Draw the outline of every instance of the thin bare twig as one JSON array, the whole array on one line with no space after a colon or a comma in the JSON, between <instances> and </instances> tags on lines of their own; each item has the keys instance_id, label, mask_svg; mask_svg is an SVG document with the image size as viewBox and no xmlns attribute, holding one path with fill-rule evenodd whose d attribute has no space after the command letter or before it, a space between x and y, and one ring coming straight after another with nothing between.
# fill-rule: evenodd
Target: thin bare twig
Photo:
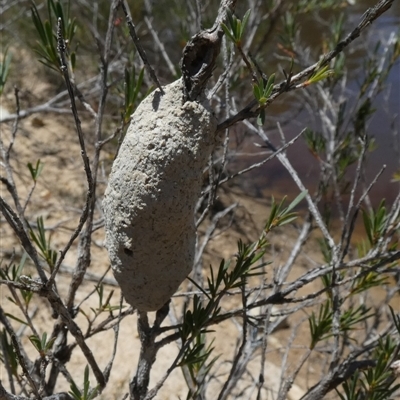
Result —
<instances>
[{"instance_id":1,"label":"thin bare twig","mask_svg":"<svg viewBox=\"0 0 400 400\"><path fill-rule=\"evenodd\" d=\"M76 105L74 91L69 76L68 68L65 58L66 49L64 39L62 35L62 21L60 17L58 20L57 32L58 50L60 58L60 68L64 78L70 98L71 104L71 109L74 117L76 129L81 150L81 156L83 161L88 187L86 201L77 227L64 248L60 253L60 254L49 279L49 284L52 285L60 267L66 255L75 239L77 238L87 219L89 211L89 205L91 200L94 196L93 176L91 171L90 162L87 153L81 124Z\"/></svg>"},{"instance_id":2,"label":"thin bare twig","mask_svg":"<svg viewBox=\"0 0 400 400\"><path fill-rule=\"evenodd\" d=\"M263 108L267 107L278 97L285 92L287 92L306 87L305 82L299 83L304 78L311 75L313 73L318 69L323 67L326 65L339 54L363 32L375 20L392 6L394 0L382 0L376 5L368 9L364 14L359 24L346 37L346 38L339 42L333 50L323 55L319 61L308 67L299 73L290 78L290 81L286 80L274 86L274 89L266 104ZM261 109L260 107L253 109L258 105L257 100L253 100L244 108L236 114L222 122L218 126L217 131L221 131L237 123L246 119L252 118L258 115Z\"/></svg>"},{"instance_id":3,"label":"thin bare twig","mask_svg":"<svg viewBox=\"0 0 400 400\"><path fill-rule=\"evenodd\" d=\"M277 149L269 156L263 160L239 171L230 175L219 181L219 184L222 184L236 177L240 176L265 164L286 150L302 136L306 130L307 129L304 129L299 133L292 139L286 143L281 147Z\"/></svg>"},{"instance_id":4,"label":"thin bare twig","mask_svg":"<svg viewBox=\"0 0 400 400\"><path fill-rule=\"evenodd\" d=\"M157 45L165 61L172 76L175 77L177 73L176 69L171 60L166 50L164 45L160 39L158 34L154 28L150 19L146 16L145 15L144 20L153 37L154 41Z\"/></svg>"},{"instance_id":5,"label":"thin bare twig","mask_svg":"<svg viewBox=\"0 0 400 400\"><path fill-rule=\"evenodd\" d=\"M108 382L113 364L116 354L119 335L121 318L123 301L123 296L121 292L120 299L120 303L119 308L118 319L117 324L113 327L114 331L114 343L113 350L111 358L109 362L105 368L103 374L106 382Z\"/></svg>"},{"instance_id":6,"label":"thin bare twig","mask_svg":"<svg viewBox=\"0 0 400 400\"><path fill-rule=\"evenodd\" d=\"M141 58L153 82L158 88L163 95L164 92L158 79L156 75L147 58L146 53L142 46L136 33L135 27L133 23L132 18L129 11L129 7L126 0L119 0L119 3L122 8L125 15L126 21L129 29L130 35Z\"/></svg>"},{"instance_id":7,"label":"thin bare twig","mask_svg":"<svg viewBox=\"0 0 400 400\"><path fill-rule=\"evenodd\" d=\"M238 378L240 366L240 361L244 354L244 351L248 341L248 329L247 306L247 295L243 277L242 279L241 293L242 301L242 306L243 311L242 318L242 341L238 351L233 360L232 366L230 370L229 375L225 381L223 386L218 396L218 400L225 400L235 386L238 382Z\"/></svg>"}]
</instances>

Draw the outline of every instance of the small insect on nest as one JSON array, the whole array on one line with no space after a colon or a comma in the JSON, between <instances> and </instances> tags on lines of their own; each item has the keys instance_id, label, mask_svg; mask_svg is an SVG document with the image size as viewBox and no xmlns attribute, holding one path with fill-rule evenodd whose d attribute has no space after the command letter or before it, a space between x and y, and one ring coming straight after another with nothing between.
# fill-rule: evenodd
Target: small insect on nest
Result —
<instances>
[{"instance_id":1,"label":"small insect on nest","mask_svg":"<svg viewBox=\"0 0 400 400\"><path fill-rule=\"evenodd\" d=\"M107 246L113 271L127 302L141 311L155 311L162 307L170 298L192 269L195 251L196 233L194 217L195 205L200 194L203 172L215 143L216 119L210 110L206 100L194 101L184 101L184 85L181 79L165 87L163 96L158 89L147 97L136 110L118 155L114 162L103 202Z\"/></svg>"}]
</instances>

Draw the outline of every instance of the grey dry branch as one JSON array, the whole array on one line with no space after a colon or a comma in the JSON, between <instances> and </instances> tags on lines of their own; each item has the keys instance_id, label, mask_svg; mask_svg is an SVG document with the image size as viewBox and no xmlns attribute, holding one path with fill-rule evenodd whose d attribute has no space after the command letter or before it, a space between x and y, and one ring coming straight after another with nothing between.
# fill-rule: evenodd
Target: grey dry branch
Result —
<instances>
[{"instance_id":1,"label":"grey dry branch","mask_svg":"<svg viewBox=\"0 0 400 400\"><path fill-rule=\"evenodd\" d=\"M129 385L130 395L130 400L139 400L150 399L155 396L159 388L152 390L153 396L150 395L148 388L152 366L154 364L159 347L155 342L158 335L158 329L168 314L169 308L169 301L164 306L157 311L155 320L153 326L150 327L147 314L146 312L138 311L138 331L141 345L138 366L136 372Z\"/></svg>"},{"instance_id":2,"label":"grey dry branch","mask_svg":"<svg viewBox=\"0 0 400 400\"><path fill-rule=\"evenodd\" d=\"M87 170L85 165L85 170L88 182L88 192L84 211L88 214L84 222L83 217L83 212L78 228L82 229L85 221L87 225L80 235L79 246L79 253L74 273L70 284L67 302L68 309L72 310L76 293L83 281L86 272L91 262L91 249L94 214L96 206L96 195L97 179L100 157L100 153L103 142L102 139L102 128L108 89L107 79L109 70L109 63L114 27L114 22L116 17L118 2L117 0L113 0L110 5L110 10L104 50L100 57L102 66L100 75L101 81L101 86L98 111L95 120L95 136L96 142L94 155L92 165L92 170ZM79 119L75 118L76 126L79 133L80 127ZM65 78L67 83L68 77L68 71L67 69ZM71 104L74 104L72 97ZM82 143L84 143L82 134ZM90 181L88 174L90 172ZM71 91L69 91L71 97Z\"/></svg>"},{"instance_id":3,"label":"grey dry branch","mask_svg":"<svg viewBox=\"0 0 400 400\"><path fill-rule=\"evenodd\" d=\"M255 163L250 166L232 174L224 178L220 178L218 181L219 185L229 181L236 177L240 176L255 169L260 167L273 159L278 156L279 153L284 152L292 145L303 135L307 128L305 128L289 141L281 146L280 148L274 149L272 154L263 160L259 162ZM207 189L206 191L203 193L207 193Z\"/></svg>"},{"instance_id":4,"label":"grey dry branch","mask_svg":"<svg viewBox=\"0 0 400 400\"><path fill-rule=\"evenodd\" d=\"M81 150L81 155L83 162L87 181L88 189L85 204L77 227L69 240L69 241L61 253L49 279L50 284L53 284L61 264L75 239L77 238L83 227L89 215L89 206L94 196L94 182L89 160L86 149L83 132L82 133L81 123L76 106L75 99L74 90L70 80L67 64L65 58L66 49L64 39L62 35L62 21L59 17L57 28L57 40L58 44L57 48L60 56L60 68L64 78L67 88L71 103L71 108L74 118L77 133Z\"/></svg>"},{"instance_id":5,"label":"grey dry branch","mask_svg":"<svg viewBox=\"0 0 400 400\"><path fill-rule=\"evenodd\" d=\"M108 363L105 368L103 373L105 381L108 382L114 362L116 355L120 329L120 324L122 320L122 316L123 298L122 293L120 296L120 301L118 314L118 318L116 323L113 327L114 333L114 344L112 353L110 361Z\"/></svg>"},{"instance_id":6,"label":"grey dry branch","mask_svg":"<svg viewBox=\"0 0 400 400\"><path fill-rule=\"evenodd\" d=\"M254 109L258 104L257 100L253 100L244 108L236 114L222 122L218 126L217 131L222 131L238 122L253 118L259 115L261 109L267 107L278 97L284 93L306 87L305 82L299 83L305 78L311 75L318 70L326 66L351 43L360 36L361 33L381 15L390 8L395 0L382 0L373 7L368 9L364 14L359 24L348 34L346 38L339 42L333 50L323 55L318 62L306 68L302 71L293 76L288 75L288 79L274 86L271 96L269 97L265 106Z\"/></svg>"},{"instance_id":7,"label":"grey dry branch","mask_svg":"<svg viewBox=\"0 0 400 400\"><path fill-rule=\"evenodd\" d=\"M72 318L69 312L56 292L47 288L43 288L41 291L41 296L46 297L52 307L63 320L67 327L69 332L73 335L77 343L81 349L91 367L99 386L100 386L100 391L104 388L106 384L104 376L99 367L94 357L92 352L88 346L82 333L79 327Z\"/></svg>"},{"instance_id":8,"label":"grey dry branch","mask_svg":"<svg viewBox=\"0 0 400 400\"><path fill-rule=\"evenodd\" d=\"M154 28L150 19L146 16L145 15L144 20L153 37L154 41L157 45L165 61L172 76L175 77L177 74L176 68L169 57L164 45L160 39L159 36ZM145 0L145 5L148 11L149 11L149 2Z\"/></svg>"},{"instance_id":9,"label":"grey dry branch","mask_svg":"<svg viewBox=\"0 0 400 400\"><path fill-rule=\"evenodd\" d=\"M307 190L305 186L300 178L298 174L290 162L285 152L279 153L276 149L274 145L272 144L264 130L260 127L256 128L252 125L251 125L249 121L245 121L246 125L252 128L264 142L267 146L277 153L276 156L281 163L289 173L293 180L296 184L301 192L306 192L306 198L310 212L313 216L324 237L328 242L329 246L331 249L335 248L335 243L328 229L316 204Z\"/></svg>"},{"instance_id":10,"label":"grey dry branch","mask_svg":"<svg viewBox=\"0 0 400 400\"><path fill-rule=\"evenodd\" d=\"M14 395L7 392L0 380L0 400L30 400L33 398L31 397L27 397L20 395ZM62 392L60 393L55 394L48 396L42 397L38 397L38 399L43 400L74 400L68 393Z\"/></svg>"},{"instance_id":11,"label":"grey dry branch","mask_svg":"<svg viewBox=\"0 0 400 400\"><path fill-rule=\"evenodd\" d=\"M147 58L145 50L144 50L136 33L135 27L133 23L132 18L129 11L129 7L126 0L118 0L119 4L123 10L129 30L131 37L140 56L152 80L163 95L164 92L158 79L154 71Z\"/></svg>"},{"instance_id":12,"label":"grey dry branch","mask_svg":"<svg viewBox=\"0 0 400 400\"><path fill-rule=\"evenodd\" d=\"M12 208L6 203L4 199L0 195L0 209L5 218L12 229L21 242L22 246L31 258L34 263L36 269L42 282L46 283L48 280L46 275L41 264L37 251L33 244L29 238L27 232L24 228L23 224Z\"/></svg>"},{"instance_id":13,"label":"grey dry branch","mask_svg":"<svg viewBox=\"0 0 400 400\"><path fill-rule=\"evenodd\" d=\"M20 110L18 113L7 115L2 115L0 119L0 123L15 121L18 115L19 120L25 119L32 115L40 113L66 114L71 114L71 107L64 108L69 102L70 104L68 89L59 93L41 105ZM98 92L99 88L94 85L98 80L98 76L91 78L84 82L78 84L74 86L77 95L86 89L91 94ZM113 64L116 69L120 66L120 61L115 61ZM94 118L97 114L97 113L90 111L90 113ZM77 97L82 101L82 97ZM85 100L82 104L87 104Z\"/></svg>"},{"instance_id":14,"label":"grey dry branch","mask_svg":"<svg viewBox=\"0 0 400 400\"><path fill-rule=\"evenodd\" d=\"M38 290L34 290L32 286L28 289L39 292L40 295L47 298L55 313L62 317L69 330L74 337L81 348L92 368L98 382L102 389L105 385L104 377L97 364L79 328L73 320L63 304L57 293L48 285L46 276L44 274L43 285L33 281L29 281L36 284ZM3 214L9 222L10 226L17 230L16 233L23 243L25 249L33 260L37 260L38 265L40 265L36 250L27 236L21 225L18 226L19 219L7 204L0 197L0 206L4 207L2 210ZM42 271L41 266L38 272ZM16 222L12 218L13 216Z\"/></svg>"},{"instance_id":15,"label":"grey dry branch","mask_svg":"<svg viewBox=\"0 0 400 400\"><path fill-rule=\"evenodd\" d=\"M242 278L244 284L241 286L242 308L242 341L237 352L235 356L228 376L218 396L218 400L222 400L226 399L228 395L237 384L242 373L244 367L248 364L242 362L243 357L245 354L245 350L249 342L248 335L248 319L247 312L248 308L247 303L247 295L244 280L246 278Z\"/></svg>"},{"instance_id":16,"label":"grey dry branch","mask_svg":"<svg viewBox=\"0 0 400 400\"><path fill-rule=\"evenodd\" d=\"M303 303L309 300L317 298L322 294L327 292L330 288L324 288L309 295L297 297L287 297L292 293L296 292L303 287L309 284L317 279L333 272L333 266L325 264L305 273L292 282L287 282L284 288L277 291L275 285L273 293L263 299L248 303L247 310L251 310L268 305L277 305ZM369 255L365 257L340 264L336 269L338 271L345 271L355 267L362 267L362 269L358 274L340 282L341 286L353 281L357 278L368 274L372 271L380 272L387 271L387 266L400 259L400 251L393 251L383 254L379 254ZM206 324L207 327L227 320L235 316L242 316L243 312L243 308L238 308L231 311L220 314L214 318L211 318ZM179 333L174 333L158 341L158 346L162 347L171 342L179 339ZM165 327L158 331L161 333L181 328L181 324ZM374 263L371 267L370 263Z\"/></svg>"},{"instance_id":17,"label":"grey dry branch","mask_svg":"<svg viewBox=\"0 0 400 400\"><path fill-rule=\"evenodd\" d=\"M364 160L367 149L367 144L365 140L362 143L362 150L360 153L357 164L356 175L354 179L352 189L351 189L349 202L347 212L343 222L344 224L342 231L341 239L340 243L341 253L341 262L347 254L349 249L350 243L351 238L354 231L356 219L360 208L361 202L356 205L354 204L356 191L360 182L362 165ZM351 213L353 215L351 218Z\"/></svg>"}]
</instances>

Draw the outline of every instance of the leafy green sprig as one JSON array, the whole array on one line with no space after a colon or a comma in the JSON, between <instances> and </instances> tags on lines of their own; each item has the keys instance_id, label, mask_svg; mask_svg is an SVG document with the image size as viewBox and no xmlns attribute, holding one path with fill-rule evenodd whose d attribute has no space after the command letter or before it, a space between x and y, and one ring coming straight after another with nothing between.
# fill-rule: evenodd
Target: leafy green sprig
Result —
<instances>
[{"instance_id":1,"label":"leafy green sprig","mask_svg":"<svg viewBox=\"0 0 400 400\"><path fill-rule=\"evenodd\" d=\"M56 337L51 338L47 341L47 334L45 331L40 339L38 336L34 335L29 336L29 339L33 345L39 353L41 358L45 358L48 353L51 349L53 345L56 338Z\"/></svg>"},{"instance_id":2,"label":"leafy green sprig","mask_svg":"<svg viewBox=\"0 0 400 400\"><path fill-rule=\"evenodd\" d=\"M363 399L374 400L385 400L390 398L396 391L400 389L400 384L396 384L396 377L390 369L391 356L398 346L398 343L389 336L380 340L371 357L375 361L375 365L360 372L355 373L352 377L344 382L342 386L343 392L336 391L341 400L359 400Z\"/></svg>"},{"instance_id":3,"label":"leafy green sprig","mask_svg":"<svg viewBox=\"0 0 400 400\"><path fill-rule=\"evenodd\" d=\"M69 393L73 398L75 400L92 400L98 396L99 391L99 387L97 385L94 389L90 387L89 372L89 368L90 367L86 366L84 371L83 388L81 391L73 380L72 381L70 386L70 390L71 389Z\"/></svg>"},{"instance_id":4,"label":"leafy green sprig","mask_svg":"<svg viewBox=\"0 0 400 400\"><path fill-rule=\"evenodd\" d=\"M62 33L65 43L69 62L71 70L75 70L76 60L76 52L71 50L74 37L77 30L77 26L75 18L70 18L70 2L68 1L66 8L60 0L47 0L47 6L48 18L43 22L35 3L32 0L32 5L31 9L33 22L38 36L38 47L34 50L39 56L39 62L56 71L61 72L60 66L60 61L57 49L57 38L55 29L57 20L61 18Z\"/></svg>"},{"instance_id":5,"label":"leafy green sprig","mask_svg":"<svg viewBox=\"0 0 400 400\"><path fill-rule=\"evenodd\" d=\"M185 309L182 324L179 329L179 333L182 343L186 348L183 354L181 364L186 365L200 362L199 355L207 360L211 355L203 352L205 346L198 342L196 345L188 345L200 336L210 332L207 327L212 323L217 321L221 310L220 303L223 298L230 290L244 287L250 277L264 275L262 268L269 264L269 262L263 262L262 258L265 254L266 248L268 244L267 235L273 229L291 222L298 216L293 210L305 196L307 192L302 192L286 207L284 207L285 197L278 205L273 198L269 219L266 223L262 234L258 240L250 244L246 244L239 240L237 253L235 257L235 262L222 260L216 274L210 266L210 272L205 289L192 279L191 282L202 292L204 299L196 294L193 298L192 309Z\"/></svg>"},{"instance_id":6,"label":"leafy green sprig","mask_svg":"<svg viewBox=\"0 0 400 400\"><path fill-rule=\"evenodd\" d=\"M37 217L37 224L36 231L31 228L29 232L32 240L38 247L41 255L44 259L48 265L51 271L52 271L57 261L58 255L57 251L51 248L51 238L50 234L47 239L44 226L43 217Z\"/></svg>"},{"instance_id":7,"label":"leafy green sprig","mask_svg":"<svg viewBox=\"0 0 400 400\"><path fill-rule=\"evenodd\" d=\"M10 70L10 66L12 58L12 56L8 51L8 46L4 49L3 59L0 63L0 96L2 95L8 76Z\"/></svg>"}]
</instances>

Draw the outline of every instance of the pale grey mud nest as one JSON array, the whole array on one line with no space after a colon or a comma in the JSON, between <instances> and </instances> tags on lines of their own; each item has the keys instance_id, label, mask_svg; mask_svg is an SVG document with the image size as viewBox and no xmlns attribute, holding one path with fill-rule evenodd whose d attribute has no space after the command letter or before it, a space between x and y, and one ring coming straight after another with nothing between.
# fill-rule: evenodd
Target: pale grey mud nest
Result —
<instances>
[{"instance_id":1,"label":"pale grey mud nest","mask_svg":"<svg viewBox=\"0 0 400 400\"><path fill-rule=\"evenodd\" d=\"M190 272L192 267L195 253L196 233L194 214L195 206L200 194L203 173L214 145L217 126L217 122L205 100L193 101L185 101L183 81L179 80L163 88L165 95L157 90L147 97L136 110L118 155L113 165L103 204L106 234L106 246L108 250L113 271L127 302L141 311L153 311L162 307L169 299Z\"/></svg>"}]
</instances>

